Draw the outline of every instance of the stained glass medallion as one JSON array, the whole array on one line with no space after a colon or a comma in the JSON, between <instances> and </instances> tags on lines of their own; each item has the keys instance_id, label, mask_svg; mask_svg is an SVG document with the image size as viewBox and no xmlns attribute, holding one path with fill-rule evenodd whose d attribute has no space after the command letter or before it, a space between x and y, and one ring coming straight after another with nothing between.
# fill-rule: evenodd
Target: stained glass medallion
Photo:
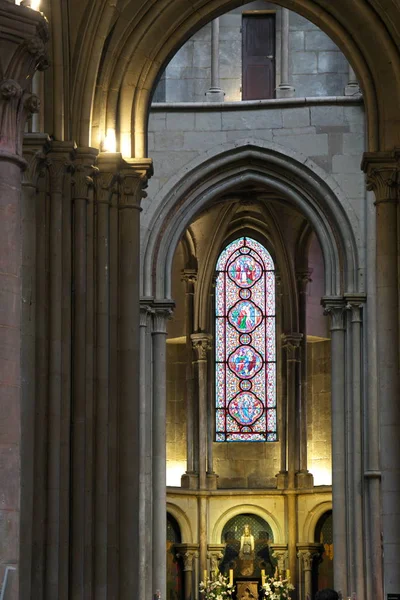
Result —
<instances>
[{"instance_id":1,"label":"stained glass medallion","mask_svg":"<svg viewBox=\"0 0 400 600\"><path fill-rule=\"evenodd\" d=\"M275 280L274 263L266 248L254 239L241 237L230 244L222 251L217 263L216 304L216 441L277 441L276 410L276 385Z\"/></svg>"}]
</instances>

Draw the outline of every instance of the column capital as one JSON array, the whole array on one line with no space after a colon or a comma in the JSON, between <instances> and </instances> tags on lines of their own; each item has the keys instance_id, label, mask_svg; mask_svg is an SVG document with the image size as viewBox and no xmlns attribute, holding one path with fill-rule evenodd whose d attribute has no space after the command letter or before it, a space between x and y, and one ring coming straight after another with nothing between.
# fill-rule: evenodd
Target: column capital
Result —
<instances>
[{"instance_id":1,"label":"column capital","mask_svg":"<svg viewBox=\"0 0 400 600\"><path fill-rule=\"evenodd\" d=\"M35 71L47 68L46 46L49 36L47 21L41 13L6 1L0 0L0 18L1 22L0 39L2 51L2 72L0 82L0 120L2 127L0 142L0 157L19 162L22 168L26 166L22 158L22 149L25 124L28 117L34 112L38 112L40 104L39 98L30 92L30 83Z\"/></svg>"},{"instance_id":2,"label":"column capital","mask_svg":"<svg viewBox=\"0 0 400 600\"><path fill-rule=\"evenodd\" d=\"M203 332L198 333L194 333L190 336L192 343L192 347L196 354L196 361L206 361L207 357L207 351L211 349L211 344L212 338L211 334Z\"/></svg>"},{"instance_id":3,"label":"column capital","mask_svg":"<svg viewBox=\"0 0 400 600\"><path fill-rule=\"evenodd\" d=\"M199 547L198 544L190 544L183 543L179 544L174 544L177 551L177 556L183 558L183 565L184 571L193 571L193 560L198 557L198 551Z\"/></svg>"},{"instance_id":4,"label":"column capital","mask_svg":"<svg viewBox=\"0 0 400 600\"><path fill-rule=\"evenodd\" d=\"M46 155L44 163L48 169L50 180L50 187L52 192L62 192L65 172L73 173L73 161L74 159L76 146L74 142L68 141L63 142L55 141L51 141L49 145L49 151Z\"/></svg>"},{"instance_id":5,"label":"column capital","mask_svg":"<svg viewBox=\"0 0 400 600\"><path fill-rule=\"evenodd\" d=\"M149 303L149 299L141 299L140 302L140 327L147 327L148 323L148 317L153 314L154 314L154 311L151 305L151 300Z\"/></svg>"},{"instance_id":6,"label":"column capital","mask_svg":"<svg viewBox=\"0 0 400 600\"><path fill-rule=\"evenodd\" d=\"M224 555L225 544L221 544L215 545L208 545L207 550L207 557L210 561L210 571L213 572L217 571L220 562Z\"/></svg>"},{"instance_id":7,"label":"column capital","mask_svg":"<svg viewBox=\"0 0 400 600\"><path fill-rule=\"evenodd\" d=\"M344 316L346 308L346 302L345 298L341 297L325 297L321 299L321 303L324 309L324 314L331 316L331 331L344 330L345 328Z\"/></svg>"},{"instance_id":8,"label":"column capital","mask_svg":"<svg viewBox=\"0 0 400 600\"><path fill-rule=\"evenodd\" d=\"M49 147L49 136L44 133L28 133L24 135L23 144L23 157L27 163L27 167L23 174L23 178L22 182L23 186L28 186L36 187L37 179L45 162L45 157Z\"/></svg>"},{"instance_id":9,"label":"column capital","mask_svg":"<svg viewBox=\"0 0 400 600\"><path fill-rule=\"evenodd\" d=\"M398 203L400 196L400 148L396 148L392 151L384 152L365 152L362 159L361 168L366 174L367 178L367 189L375 192L376 204L385 203Z\"/></svg>"},{"instance_id":10,"label":"column capital","mask_svg":"<svg viewBox=\"0 0 400 600\"><path fill-rule=\"evenodd\" d=\"M153 174L153 170L152 159L135 159L123 160L121 164L121 168L119 172L120 192L119 209L136 209L141 210L140 205L142 199L148 197L144 190L147 186L148 180Z\"/></svg>"},{"instance_id":11,"label":"column capital","mask_svg":"<svg viewBox=\"0 0 400 600\"><path fill-rule=\"evenodd\" d=\"M362 308L366 301L366 294L345 294L346 306L347 310L351 311L351 318L352 322L357 322L361 323L362 319L361 318L361 314Z\"/></svg>"},{"instance_id":12,"label":"column capital","mask_svg":"<svg viewBox=\"0 0 400 600\"><path fill-rule=\"evenodd\" d=\"M314 558L320 556L323 551L323 545L316 543L312 543L310 544L297 544L297 557L301 560L303 565L304 571L310 571L312 568Z\"/></svg>"},{"instance_id":13,"label":"column capital","mask_svg":"<svg viewBox=\"0 0 400 600\"><path fill-rule=\"evenodd\" d=\"M299 292L301 293L305 293L308 285L312 281L311 276L313 269L300 269L296 271L296 279L298 287Z\"/></svg>"},{"instance_id":14,"label":"column capital","mask_svg":"<svg viewBox=\"0 0 400 600\"><path fill-rule=\"evenodd\" d=\"M181 281L182 281L188 284L195 284L197 281L198 272L197 269L186 268L181 271Z\"/></svg>"},{"instance_id":15,"label":"column capital","mask_svg":"<svg viewBox=\"0 0 400 600\"><path fill-rule=\"evenodd\" d=\"M151 306L153 317L153 329L152 334L167 334L167 322L172 316L175 305L173 301L169 300L154 300Z\"/></svg>"},{"instance_id":16,"label":"column capital","mask_svg":"<svg viewBox=\"0 0 400 600\"><path fill-rule=\"evenodd\" d=\"M89 196L90 190L94 188L94 181L99 172L98 168L95 165L96 158L98 154L98 149L87 147L76 148L75 152L73 166L73 176L72 180L73 190L73 195L74 199L82 199L87 200Z\"/></svg>"},{"instance_id":17,"label":"column capital","mask_svg":"<svg viewBox=\"0 0 400 600\"><path fill-rule=\"evenodd\" d=\"M287 545L279 544L271 544L270 546L274 556L277 560L278 566L279 571L282 571L285 567L285 563L288 557L288 550Z\"/></svg>"},{"instance_id":18,"label":"column capital","mask_svg":"<svg viewBox=\"0 0 400 600\"><path fill-rule=\"evenodd\" d=\"M288 360L295 360L298 348L299 348L303 339L303 334L295 332L293 333L286 333L281 335L282 343L282 347L286 352Z\"/></svg>"}]
</instances>

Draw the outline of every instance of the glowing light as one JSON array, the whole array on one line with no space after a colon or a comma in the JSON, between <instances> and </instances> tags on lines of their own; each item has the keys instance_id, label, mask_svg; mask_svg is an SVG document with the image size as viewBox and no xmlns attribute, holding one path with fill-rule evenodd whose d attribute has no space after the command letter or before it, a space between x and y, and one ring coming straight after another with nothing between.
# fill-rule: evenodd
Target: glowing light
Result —
<instances>
[{"instance_id":1,"label":"glowing light","mask_svg":"<svg viewBox=\"0 0 400 600\"><path fill-rule=\"evenodd\" d=\"M181 487L181 477L186 471L186 461L167 461L166 472L166 485L174 487Z\"/></svg>"},{"instance_id":2,"label":"glowing light","mask_svg":"<svg viewBox=\"0 0 400 600\"><path fill-rule=\"evenodd\" d=\"M103 143L103 150L106 152L110 152L115 153L116 151L117 146L116 141L116 134L115 129L111 128L107 129L107 133Z\"/></svg>"},{"instance_id":3,"label":"glowing light","mask_svg":"<svg viewBox=\"0 0 400 600\"><path fill-rule=\"evenodd\" d=\"M40 0L31 0L31 1L30 5L33 10L35 10L39 11L40 7Z\"/></svg>"},{"instance_id":4,"label":"glowing light","mask_svg":"<svg viewBox=\"0 0 400 600\"><path fill-rule=\"evenodd\" d=\"M28 7L36 11L39 11L40 9L40 0L15 0L15 4L17 5L21 5L22 4L23 6Z\"/></svg>"},{"instance_id":5,"label":"glowing light","mask_svg":"<svg viewBox=\"0 0 400 600\"><path fill-rule=\"evenodd\" d=\"M120 140L121 152L123 157L126 158L130 158L132 154L131 135L130 131L127 133L121 133Z\"/></svg>"},{"instance_id":6,"label":"glowing light","mask_svg":"<svg viewBox=\"0 0 400 600\"><path fill-rule=\"evenodd\" d=\"M315 461L314 463L311 459L309 469L313 476L314 480L314 486L328 485L332 485L332 474L330 466L327 462L323 461Z\"/></svg>"}]
</instances>

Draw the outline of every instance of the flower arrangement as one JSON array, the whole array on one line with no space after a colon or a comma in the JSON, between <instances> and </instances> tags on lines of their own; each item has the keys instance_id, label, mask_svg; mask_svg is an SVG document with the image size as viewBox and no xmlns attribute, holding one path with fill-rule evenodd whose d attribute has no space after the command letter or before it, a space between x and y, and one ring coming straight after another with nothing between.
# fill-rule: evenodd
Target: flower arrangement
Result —
<instances>
[{"instance_id":1,"label":"flower arrangement","mask_svg":"<svg viewBox=\"0 0 400 600\"><path fill-rule=\"evenodd\" d=\"M290 592L294 590L294 586L290 583L290 579L279 579L272 577L267 577L264 584L262 585L262 589L264 592L264 598L271 600L290 600Z\"/></svg>"},{"instance_id":2,"label":"flower arrangement","mask_svg":"<svg viewBox=\"0 0 400 600\"><path fill-rule=\"evenodd\" d=\"M204 600L226 600L231 597L233 589L233 585L229 582L229 578L220 573L213 579L207 578L204 582L202 581L200 582L199 589L200 593L204 595Z\"/></svg>"}]
</instances>

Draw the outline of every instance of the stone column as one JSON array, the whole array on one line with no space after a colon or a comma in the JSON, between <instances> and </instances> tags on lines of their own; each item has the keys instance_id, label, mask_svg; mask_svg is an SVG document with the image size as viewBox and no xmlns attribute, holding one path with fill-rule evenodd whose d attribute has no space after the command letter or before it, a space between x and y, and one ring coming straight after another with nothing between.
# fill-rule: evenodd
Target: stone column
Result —
<instances>
[{"instance_id":1,"label":"stone column","mask_svg":"<svg viewBox=\"0 0 400 600\"><path fill-rule=\"evenodd\" d=\"M47 416L48 435L46 452L47 468L47 514L45 584L45 593L48 597L67 598L69 583L70 498L71 438L71 403L72 389L71 354L72 303L71 293L72 281L72 245L71 180L75 147L72 142L60 142L52 141L47 158L50 190L49 223L49 237L48 342L48 381Z\"/></svg>"},{"instance_id":2,"label":"stone column","mask_svg":"<svg viewBox=\"0 0 400 600\"><path fill-rule=\"evenodd\" d=\"M40 444L44 434L42 421L40 424L41 432L36 431L35 420L39 412L36 400L36 388L35 384L37 364L36 350L37 336L36 326L37 306L37 279L36 270L37 232L36 211L38 180L44 156L44 149L48 141L48 136L44 134L25 134L23 148L24 158L27 162L27 169L23 172L21 207L22 264L21 269L22 286L21 329L21 369L24 375L21 381L21 456L30 456L32 460L21 463L21 479L24 483L24 489L30 490L25 501L21 503L21 546L26 550L20 557L20 596L31 597L31 577L33 550L35 509L37 504L43 505L44 491L37 480L36 459L34 452Z\"/></svg>"},{"instance_id":3,"label":"stone column","mask_svg":"<svg viewBox=\"0 0 400 600\"><path fill-rule=\"evenodd\" d=\"M276 98L284 98L293 97L295 94L295 88L289 85L289 10L283 7L281 10L281 75L280 85L276 88Z\"/></svg>"},{"instance_id":4,"label":"stone column","mask_svg":"<svg viewBox=\"0 0 400 600\"><path fill-rule=\"evenodd\" d=\"M350 501L349 510L348 528L350 532L351 542L349 549L351 553L350 570L351 585L350 590L361 598L365 598L364 579L364 546L365 542L364 491L362 433L361 423L363 422L364 408L362 401L362 384L363 370L361 362L362 348L362 308L365 301L365 296L360 294L346 294L347 308L350 312L351 328L351 404L348 408L348 414L347 419L350 425L348 446L349 456L347 465L349 496Z\"/></svg>"},{"instance_id":5,"label":"stone column","mask_svg":"<svg viewBox=\"0 0 400 600\"><path fill-rule=\"evenodd\" d=\"M347 96L352 96L359 95L361 94L361 90L355 73L350 63L349 62L348 82L344 90L344 95Z\"/></svg>"},{"instance_id":6,"label":"stone column","mask_svg":"<svg viewBox=\"0 0 400 600\"><path fill-rule=\"evenodd\" d=\"M112 352L115 324L110 318L113 311L112 301L115 291L111 294L111 281L115 282L115 273L112 257L115 252L117 234L111 231L111 210L115 210L118 199L118 191L116 174L119 167L120 155L102 155L97 158L98 175L95 179L96 185L95 207L96 211L95 229L96 283L96 308L95 323L96 333L95 356L95 382L96 412L94 421L95 437L94 476L95 480L94 535L94 595L106 597L116 595L115 579L112 574L117 567L117 546L114 537L115 531L117 492L116 434L116 394L111 391L112 384L111 373L115 366Z\"/></svg>"},{"instance_id":7,"label":"stone column","mask_svg":"<svg viewBox=\"0 0 400 600\"><path fill-rule=\"evenodd\" d=\"M297 449L298 446L296 401L298 397L299 381L299 351L301 342L303 337L301 333L285 334L282 338L282 347L286 356L286 396L287 418L287 441L288 473L286 481L286 486L293 490L295 486L296 461ZM297 565L296 554L297 530L297 511L296 506L297 500L296 495L293 493L287 496L287 516L289 547L289 567L293 575L294 580L296 580L296 569Z\"/></svg>"},{"instance_id":8,"label":"stone column","mask_svg":"<svg viewBox=\"0 0 400 600\"><path fill-rule=\"evenodd\" d=\"M274 557L277 559L277 564L278 570L281 574L286 568L286 563L288 556L288 552L287 545L277 544L271 544L271 549L272 547ZM295 577L293 572L291 577L292 581L296 581Z\"/></svg>"},{"instance_id":9,"label":"stone column","mask_svg":"<svg viewBox=\"0 0 400 600\"><path fill-rule=\"evenodd\" d=\"M153 598L156 593L161 593L161 600L166 599L166 469L166 351L167 321L171 315L173 304L169 301L155 300L153 304L154 313L153 318L153 413L152 431L153 447L153 537L152 541L153 547Z\"/></svg>"},{"instance_id":10,"label":"stone column","mask_svg":"<svg viewBox=\"0 0 400 600\"><path fill-rule=\"evenodd\" d=\"M195 286L197 279L197 271L193 269L185 269L182 274L182 279L185 283L185 316L187 361L186 366L186 404L187 410L186 414L187 420L187 471L182 477L182 487L189 489L198 489L198 456L196 456L194 440L196 428L194 423L198 421L194 417L194 387L192 356L193 352L192 347L191 335L194 330L194 302Z\"/></svg>"},{"instance_id":11,"label":"stone column","mask_svg":"<svg viewBox=\"0 0 400 600\"><path fill-rule=\"evenodd\" d=\"M199 436L198 441L199 463L199 490L207 490L207 392L208 388L207 381L207 354L211 346L211 336L206 333L196 333L191 335L191 339L193 344L196 394L198 410ZM198 499L199 531L199 567L201 578L204 571L207 567L207 500L202 494Z\"/></svg>"},{"instance_id":12,"label":"stone column","mask_svg":"<svg viewBox=\"0 0 400 600\"><path fill-rule=\"evenodd\" d=\"M303 571L304 589L304 598L308 600L312 598L312 570L314 558L320 554L320 548L318 544L316 548L314 545L310 546L302 546L298 545L298 557L301 563Z\"/></svg>"},{"instance_id":13,"label":"stone column","mask_svg":"<svg viewBox=\"0 0 400 600\"><path fill-rule=\"evenodd\" d=\"M308 472L307 457L307 287L310 280L311 270L306 270L297 273L297 281L299 300L299 329L303 336L300 345L301 358L300 367L300 401L297 414L299 423L298 428L299 436L298 440L299 444L298 451L298 471L296 474L296 487L303 488L313 487L313 476Z\"/></svg>"},{"instance_id":14,"label":"stone column","mask_svg":"<svg viewBox=\"0 0 400 600\"><path fill-rule=\"evenodd\" d=\"M141 478L139 492L139 546L141 550L140 554L138 592L138 596L152 598L152 583L151 579L152 567L152 506L149 500L152 496L152 483L151 479L152 469L152 380L151 382L152 372L151 366L152 362L151 325L153 311L150 298L142 298L140 310L140 438Z\"/></svg>"},{"instance_id":15,"label":"stone column","mask_svg":"<svg viewBox=\"0 0 400 600\"><path fill-rule=\"evenodd\" d=\"M219 18L215 18L211 24L211 84L210 88L206 94L207 101L212 102L224 102L224 93L220 86L220 74L219 51Z\"/></svg>"},{"instance_id":16,"label":"stone column","mask_svg":"<svg viewBox=\"0 0 400 600\"><path fill-rule=\"evenodd\" d=\"M376 261L377 295L376 303L377 327L378 386L380 442L380 460L382 480L381 486L384 584L385 593L396 593L400 588L400 570L399 566L400 546L400 506L398 499L400 492L400 462L398 436L400 425L400 404L397 400L400 396L399 341L399 299L398 280L399 226L398 221L400 190L400 148L392 152L364 153L362 167L367 175L367 188L375 192L376 204Z\"/></svg>"},{"instance_id":17,"label":"stone column","mask_svg":"<svg viewBox=\"0 0 400 600\"><path fill-rule=\"evenodd\" d=\"M333 541L335 550L334 567L334 579L335 589L346 595L348 588L347 576L348 568L347 528L346 519L346 507L348 506L346 468L346 434L345 377L345 324L344 320L345 302L342 298L333 297L323 299L325 314L329 314L331 318L331 364L332 382L331 386L332 404L332 488L333 510Z\"/></svg>"},{"instance_id":18,"label":"stone column","mask_svg":"<svg viewBox=\"0 0 400 600\"><path fill-rule=\"evenodd\" d=\"M138 495L141 481L140 435L139 340L140 318L139 271L138 267L140 252L140 203L145 194L143 190L152 171L151 161L147 159L141 160L122 161L119 173L120 191L118 207L118 400L118 496L119 566L119 599L125 600L131 599L137 588L140 549L137 542L140 528L138 515L139 501ZM163 545L165 566L165 536Z\"/></svg>"},{"instance_id":19,"label":"stone column","mask_svg":"<svg viewBox=\"0 0 400 600\"><path fill-rule=\"evenodd\" d=\"M28 90L30 80L37 69L45 67L45 44L48 39L48 31L45 19L40 13L0 0L0 31L2 70L0 82L0 118L1 126L0 149L0 251L2 259L0 278L1 311L0 326L0 343L3 350L0 362L0 393L2 400L2 414L8 416L0 423L0 463L2 467L2 477L0 484L3 496L0 511L0 519L4 524L4 535L0 536L0 582L2 582L7 564L17 568L6 592L13 599L29 593L31 573L31 546L27 547L21 537L22 518L27 518L31 509L33 489L29 487L29 479L22 486L21 475L33 467L31 448L22 444L21 434L26 432L22 417L24 396L21 387L23 376L21 358L21 342L24 338L22 304L23 283L22 278L21 199L22 171L28 166L22 156L23 134L27 118L39 108L39 99ZM19 572L20 563L24 571Z\"/></svg>"},{"instance_id":20,"label":"stone column","mask_svg":"<svg viewBox=\"0 0 400 600\"><path fill-rule=\"evenodd\" d=\"M185 600L193 600L194 596L192 586L193 588L193 563L198 554L198 546L191 544L177 544L176 547L178 551L178 557L181 557L183 560L184 582L184 596Z\"/></svg>"},{"instance_id":21,"label":"stone column","mask_svg":"<svg viewBox=\"0 0 400 600\"><path fill-rule=\"evenodd\" d=\"M96 172L94 165L98 152L95 148L80 148L75 152L73 168L72 187L72 255L73 319L72 342L72 395L71 418L71 493L71 579L70 584L73 595L81 597L90 592L92 560L92 533L90 525L93 521L92 508L93 483L91 466L93 458L91 454L93 432L92 427L94 412L91 388L86 384L93 381L93 375L91 371L93 342L91 338L93 333L93 280L92 257L94 256L92 224L93 192L94 183L93 176Z\"/></svg>"},{"instance_id":22,"label":"stone column","mask_svg":"<svg viewBox=\"0 0 400 600\"><path fill-rule=\"evenodd\" d=\"M208 548L207 557L209 559L210 575L213 579L218 572L219 568L219 564L224 555L225 548L225 544L208 544Z\"/></svg>"}]
</instances>

